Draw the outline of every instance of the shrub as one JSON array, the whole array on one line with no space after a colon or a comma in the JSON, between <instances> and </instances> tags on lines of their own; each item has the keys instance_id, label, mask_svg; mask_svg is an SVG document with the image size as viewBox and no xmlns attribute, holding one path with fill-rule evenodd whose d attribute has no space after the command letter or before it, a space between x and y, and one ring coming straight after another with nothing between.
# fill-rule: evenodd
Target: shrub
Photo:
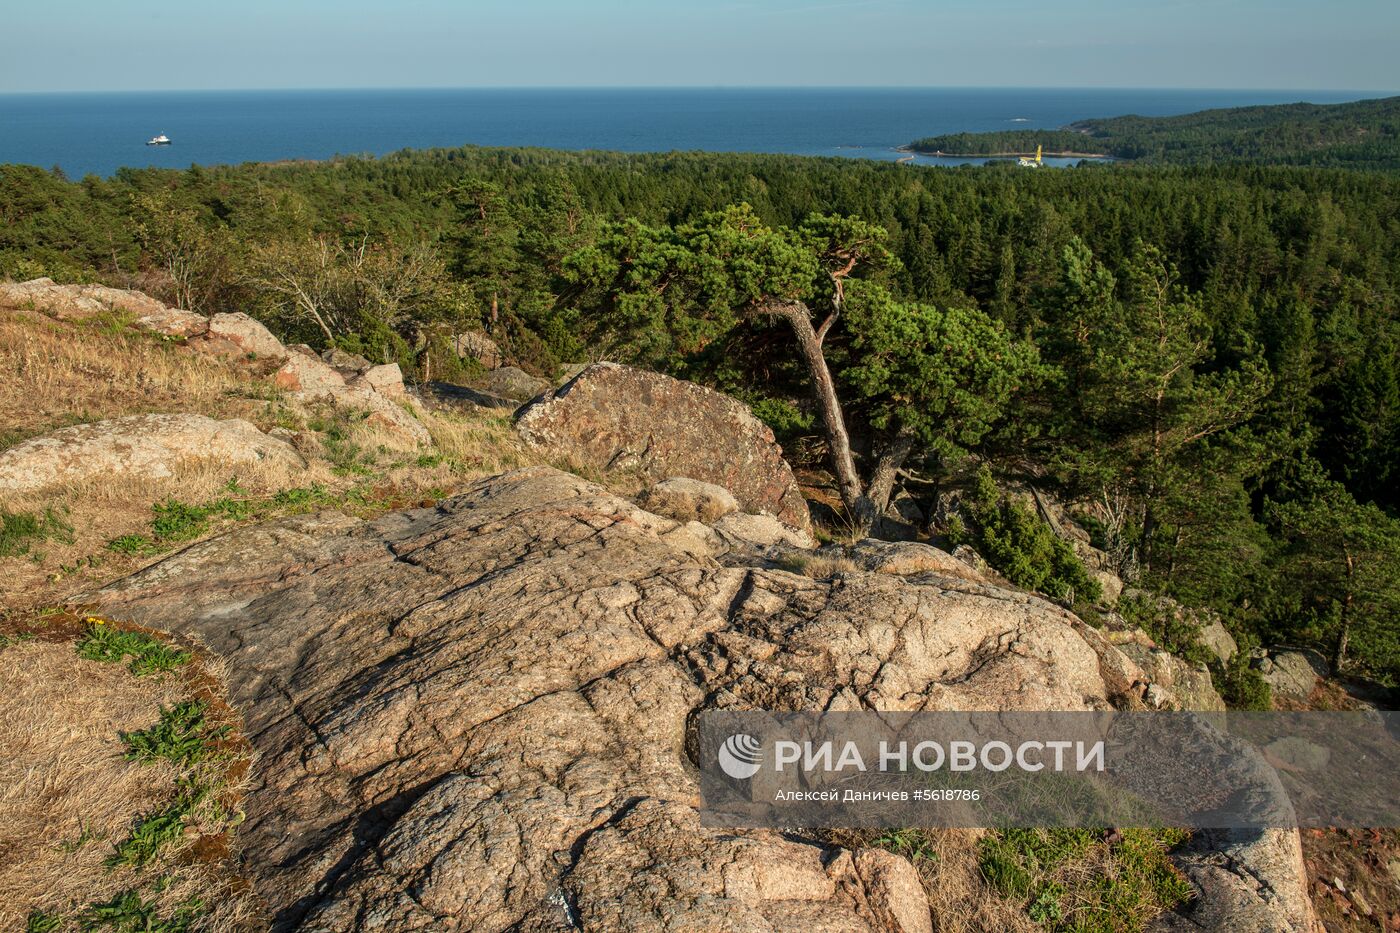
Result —
<instances>
[{"instance_id":1,"label":"shrub","mask_svg":"<svg viewBox=\"0 0 1400 933\"><path fill-rule=\"evenodd\" d=\"M1242 648L1225 665L1217 665L1215 669L1217 689L1229 708L1242 710L1265 711L1272 709L1271 689L1260 673L1249 665L1247 652Z\"/></svg>"},{"instance_id":2,"label":"shrub","mask_svg":"<svg viewBox=\"0 0 1400 933\"><path fill-rule=\"evenodd\" d=\"M1101 596L1101 588L1076 555L1071 544L1056 536L1050 526L1022 503L1003 495L998 488L988 468L984 467L978 473L968 505L969 516L975 526L970 535L966 530L954 529L949 536L968 537L984 559L1015 585L1059 598L1072 598L1093 601Z\"/></svg>"}]
</instances>

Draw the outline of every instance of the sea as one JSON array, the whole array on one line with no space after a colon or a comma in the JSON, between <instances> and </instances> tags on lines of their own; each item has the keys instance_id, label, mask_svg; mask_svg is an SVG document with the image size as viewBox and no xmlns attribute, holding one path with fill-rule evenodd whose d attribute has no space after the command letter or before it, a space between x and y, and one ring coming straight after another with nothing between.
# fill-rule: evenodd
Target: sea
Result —
<instances>
[{"instance_id":1,"label":"sea","mask_svg":"<svg viewBox=\"0 0 1400 933\"><path fill-rule=\"evenodd\" d=\"M68 177L109 176L122 167L187 168L192 165L325 159L340 155L383 155L397 150L470 145L543 147L570 150L759 152L887 160L909 159L897 148L917 138L953 132L1059 127L1078 119L1133 114L1160 116L1213 108L1303 101L1333 103L1387 95L1364 91L987 88L789 88L531 89L415 89L64 93L0 94L0 162L60 168ZM920 164L959 164L973 160L915 156ZM146 146L146 141L161 133L173 139L170 146ZM1054 165L1078 160L1047 160Z\"/></svg>"}]
</instances>

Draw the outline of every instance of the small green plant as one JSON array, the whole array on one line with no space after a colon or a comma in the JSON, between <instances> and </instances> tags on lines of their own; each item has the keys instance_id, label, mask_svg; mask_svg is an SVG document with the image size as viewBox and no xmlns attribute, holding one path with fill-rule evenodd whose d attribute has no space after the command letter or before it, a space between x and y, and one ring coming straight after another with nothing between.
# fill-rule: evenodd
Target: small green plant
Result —
<instances>
[{"instance_id":1,"label":"small green plant","mask_svg":"<svg viewBox=\"0 0 1400 933\"><path fill-rule=\"evenodd\" d=\"M13 512L0 508L0 557L15 557L29 554L33 545L52 538L66 543L72 541L72 528L51 506L41 514L25 512Z\"/></svg>"},{"instance_id":2,"label":"small green plant","mask_svg":"<svg viewBox=\"0 0 1400 933\"><path fill-rule=\"evenodd\" d=\"M193 923L205 911L202 902L197 899L192 899L177 907L167 916L161 917L156 901L145 901L136 889L128 889L115 896L112 900L89 906L79 918L80 930L87 931L110 930L116 933L187 933Z\"/></svg>"},{"instance_id":3,"label":"small green plant","mask_svg":"<svg viewBox=\"0 0 1400 933\"><path fill-rule=\"evenodd\" d=\"M26 933L51 933L60 929L64 923L64 918L60 915L54 913L35 910L28 916L26 926Z\"/></svg>"},{"instance_id":4,"label":"small green plant","mask_svg":"<svg viewBox=\"0 0 1400 933\"><path fill-rule=\"evenodd\" d=\"M105 861L108 868L127 866L141 868L157 858L165 848L183 838L186 818L192 808L181 798L170 807L140 819L133 828L130 837L115 845L114 854Z\"/></svg>"},{"instance_id":5,"label":"small green plant","mask_svg":"<svg viewBox=\"0 0 1400 933\"><path fill-rule=\"evenodd\" d=\"M171 670L190 661L192 654L172 647L153 636L142 632L119 629L98 619L89 623L85 633L76 646L79 656L85 659L115 664L130 656L129 669L136 677Z\"/></svg>"},{"instance_id":6,"label":"small green plant","mask_svg":"<svg viewBox=\"0 0 1400 933\"><path fill-rule=\"evenodd\" d=\"M872 843L873 847L881 848L906 858L917 866L921 862L932 862L938 859L935 848L926 830L915 828L889 830L878 837Z\"/></svg>"},{"instance_id":7,"label":"small green plant","mask_svg":"<svg viewBox=\"0 0 1400 933\"><path fill-rule=\"evenodd\" d=\"M76 852L83 848L88 843L100 837L89 827L80 825L80 833L77 839L72 841L61 844L62 851L69 854Z\"/></svg>"},{"instance_id":8,"label":"small green plant","mask_svg":"<svg viewBox=\"0 0 1400 933\"><path fill-rule=\"evenodd\" d=\"M139 534L127 534L112 539L105 544L107 549L120 554L133 555L149 554L156 550L155 544L147 536Z\"/></svg>"},{"instance_id":9,"label":"small green plant","mask_svg":"<svg viewBox=\"0 0 1400 933\"><path fill-rule=\"evenodd\" d=\"M127 746L126 758L133 761L152 762L165 759L180 767L187 768L216 754L216 743L228 734L228 726L211 726L207 721L207 707L202 701L189 700L161 710L159 722L152 728L121 734Z\"/></svg>"},{"instance_id":10,"label":"small green plant","mask_svg":"<svg viewBox=\"0 0 1400 933\"><path fill-rule=\"evenodd\" d=\"M155 516L150 524L155 538L165 541L178 541L187 540L198 536L206 529L210 513L207 507L199 507L180 502L171 498L162 503L157 503L152 506Z\"/></svg>"},{"instance_id":11,"label":"small green plant","mask_svg":"<svg viewBox=\"0 0 1400 933\"><path fill-rule=\"evenodd\" d=\"M20 633L12 635L7 635L0 632L0 650L22 642L32 640L34 636L30 633Z\"/></svg>"},{"instance_id":12,"label":"small green plant","mask_svg":"<svg viewBox=\"0 0 1400 933\"><path fill-rule=\"evenodd\" d=\"M80 326L88 327L106 336L119 336L128 332L137 319L137 315L123 308L114 308L109 310L105 310L84 319L80 322Z\"/></svg>"},{"instance_id":13,"label":"small green plant","mask_svg":"<svg viewBox=\"0 0 1400 933\"><path fill-rule=\"evenodd\" d=\"M333 472L340 476L361 475L369 475L376 460L375 454L349 439L346 429L347 425L339 421L328 426L322 436L322 444L326 458L332 465Z\"/></svg>"}]
</instances>

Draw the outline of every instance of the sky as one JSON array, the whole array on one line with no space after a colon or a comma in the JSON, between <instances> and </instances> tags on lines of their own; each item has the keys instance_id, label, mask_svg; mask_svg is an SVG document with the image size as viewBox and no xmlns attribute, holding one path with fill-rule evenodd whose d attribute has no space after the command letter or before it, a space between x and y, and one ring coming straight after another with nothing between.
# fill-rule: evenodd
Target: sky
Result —
<instances>
[{"instance_id":1,"label":"sky","mask_svg":"<svg viewBox=\"0 0 1400 933\"><path fill-rule=\"evenodd\" d=\"M522 86L979 86L1249 88L1381 90L1400 88L1400 2L1393 0L703 0L220 0L12 0L3 18L0 92L207 89Z\"/></svg>"}]
</instances>

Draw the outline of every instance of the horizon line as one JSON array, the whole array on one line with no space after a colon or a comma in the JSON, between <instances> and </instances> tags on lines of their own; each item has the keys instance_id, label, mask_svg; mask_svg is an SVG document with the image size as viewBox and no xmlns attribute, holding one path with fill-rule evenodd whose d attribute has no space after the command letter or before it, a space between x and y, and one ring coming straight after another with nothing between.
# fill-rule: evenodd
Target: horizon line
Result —
<instances>
[{"instance_id":1,"label":"horizon line","mask_svg":"<svg viewBox=\"0 0 1400 933\"><path fill-rule=\"evenodd\" d=\"M876 90L901 91L956 90L1081 91L1191 91L1354 94L1388 96L1400 96L1400 90L1335 87L1236 87L1193 85L983 85L961 84L899 85L862 84L828 85L732 84L621 85L617 84L579 85L503 85L409 85L282 87L156 88L16 90L0 90L0 96L155 94L288 93L447 91L741 91L753 90L814 91Z\"/></svg>"}]
</instances>

